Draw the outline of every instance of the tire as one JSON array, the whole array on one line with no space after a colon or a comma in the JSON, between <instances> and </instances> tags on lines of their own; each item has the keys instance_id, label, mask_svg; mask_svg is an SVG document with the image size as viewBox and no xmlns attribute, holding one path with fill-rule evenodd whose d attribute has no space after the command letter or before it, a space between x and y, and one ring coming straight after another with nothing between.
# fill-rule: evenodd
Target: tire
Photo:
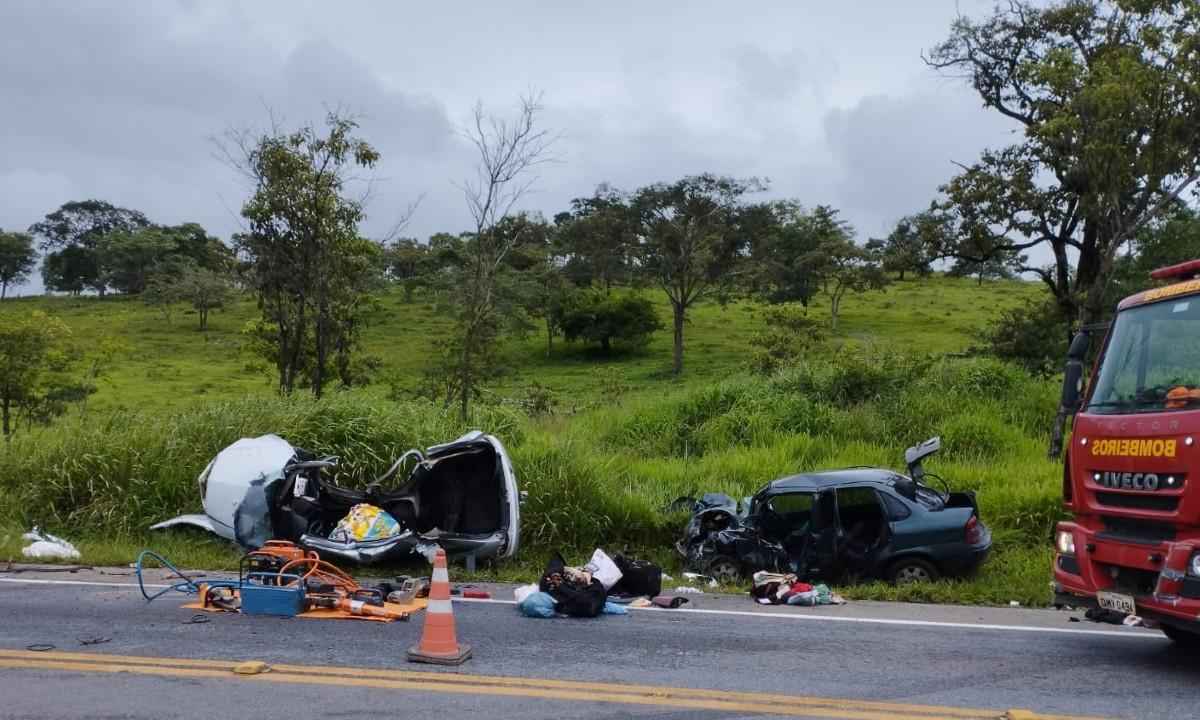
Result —
<instances>
[{"instance_id":1,"label":"tire","mask_svg":"<svg viewBox=\"0 0 1200 720\"><path fill-rule=\"evenodd\" d=\"M742 579L741 564L732 556L720 555L711 559L705 566L705 573L719 582L728 585L736 584Z\"/></svg>"},{"instance_id":2,"label":"tire","mask_svg":"<svg viewBox=\"0 0 1200 720\"><path fill-rule=\"evenodd\" d=\"M893 562L888 571L888 579L895 585L909 584L915 582L927 582L937 580L940 576L938 569L930 561L917 557L907 557Z\"/></svg>"},{"instance_id":3,"label":"tire","mask_svg":"<svg viewBox=\"0 0 1200 720\"><path fill-rule=\"evenodd\" d=\"M1178 648L1194 652L1200 650L1200 634L1195 633L1169 625L1163 624L1161 628L1163 632L1173 643Z\"/></svg>"}]
</instances>

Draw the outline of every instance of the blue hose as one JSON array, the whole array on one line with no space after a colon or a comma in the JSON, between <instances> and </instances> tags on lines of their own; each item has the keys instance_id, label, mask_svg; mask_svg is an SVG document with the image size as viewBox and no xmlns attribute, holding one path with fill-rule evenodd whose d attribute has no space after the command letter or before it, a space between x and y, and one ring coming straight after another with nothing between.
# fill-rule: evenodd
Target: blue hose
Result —
<instances>
[{"instance_id":1,"label":"blue hose","mask_svg":"<svg viewBox=\"0 0 1200 720\"><path fill-rule=\"evenodd\" d=\"M136 558L135 571L140 591L148 603L165 594L174 591L189 595L198 594L200 590L199 585L180 571L168 560L154 551L144 549ZM175 576L179 577L182 581L169 586L152 595L148 593L143 581L143 560L147 555L160 562L162 566L170 570Z\"/></svg>"}]
</instances>

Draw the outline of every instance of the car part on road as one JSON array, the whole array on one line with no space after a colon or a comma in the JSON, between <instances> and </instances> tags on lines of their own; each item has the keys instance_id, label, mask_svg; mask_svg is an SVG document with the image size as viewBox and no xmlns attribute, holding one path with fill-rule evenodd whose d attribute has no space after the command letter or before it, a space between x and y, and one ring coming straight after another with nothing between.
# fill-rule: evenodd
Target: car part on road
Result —
<instances>
[{"instance_id":1,"label":"car part on road","mask_svg":"<svg viewBox=\"0 0 1200 720\"><path fill-rule=\"evenodd\" d=\"M991 549L991 533L981 521L974 492L954 492L943 479L923 468L923 462L941 448L940 439L934 438L906 450L907 476L885 469L863 468L807 473L776 479L740 503L724 493L708 493L693 503L693 514L676 546L687 566L730 584L757 571L792 573L808 580L835 581L880 578L896 582L932 581L942 576L969 575L984 561ZM925 480L936 479L943 489L930 487Z\"/></svg>"},{"instance_id":2,"label":"car part on road","mask_svg":"<svg viewBox=\"0 0 1200 720\"><path fill-rule=\"evenodd\" d=\"M240 439L220 452L198 477L205 514L183 515L151 526L152 530L190 524L253 549L272 539L290 540L325 557L355 564L403 560L432 545L442 546L451 557L465 557L470 568L477 559L514 556L519 544L519 493L513 466L501 441L476 430L451 442L405 453L364 490L339 487L330 476L338 465L337 457L322 457L295 447L276 435ZM397 530L355 537L355 532L333 533L361 504L371 506L374 517L382 513L395 522ZM397 477L404 477L395 487L384 487ZM385 519L381 527L392 527Z\"/></svg>"}]
</instances>

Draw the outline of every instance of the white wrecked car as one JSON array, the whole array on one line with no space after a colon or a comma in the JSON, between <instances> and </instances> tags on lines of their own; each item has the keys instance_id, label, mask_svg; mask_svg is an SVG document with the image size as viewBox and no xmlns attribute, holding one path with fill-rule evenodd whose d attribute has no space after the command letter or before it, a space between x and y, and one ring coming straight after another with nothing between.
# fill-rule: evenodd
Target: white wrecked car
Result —
<instances>
[{"instance_id":1,"label":"white wrecked car","mask_svg":"<svg viewBox=\"0 0 1200 720\"><path fill-rule=\"evenodd\" d=\"M336 466L337 458L319 458L274 435L240 439L220 452L198 477L205 514L183 515L151 526L152 530L184 525L197 526L248 548L257 548L270 539L290 540L305 548L318 551L322 557L364 564L411 555L419 545L438 543L449 555L465 556L470 564L477 558L510 557L517 552L519 540L519 494L511 461L499 439L475 430L447 444L407 452L363 491L335 486L322 472ZM364 503L382 508L398 522L399 533L379 540L335 541L329 535L354 505ZM407 467L407 472L394 488L385 488Z\"/></svg>"}]
</instances>

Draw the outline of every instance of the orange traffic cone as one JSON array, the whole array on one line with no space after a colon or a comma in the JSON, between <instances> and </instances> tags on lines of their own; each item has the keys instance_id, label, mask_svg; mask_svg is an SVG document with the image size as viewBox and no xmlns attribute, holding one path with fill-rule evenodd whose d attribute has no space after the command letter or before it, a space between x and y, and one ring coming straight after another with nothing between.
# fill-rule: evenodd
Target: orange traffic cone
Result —
<instances>
[{"instance_id":1,"label":"orange traffic cone","mask_svg":"<svg viewBox=\"0 0 1200 720\"><path fill-rule=\"evenodd\" d=\"M472 655L470 646L457 644L445 551L439 547L436 553L422 637L418 645L409 649L407 657L410 662L420 662L445 665L460 665Z\"/></svg>"}]
</instances>

